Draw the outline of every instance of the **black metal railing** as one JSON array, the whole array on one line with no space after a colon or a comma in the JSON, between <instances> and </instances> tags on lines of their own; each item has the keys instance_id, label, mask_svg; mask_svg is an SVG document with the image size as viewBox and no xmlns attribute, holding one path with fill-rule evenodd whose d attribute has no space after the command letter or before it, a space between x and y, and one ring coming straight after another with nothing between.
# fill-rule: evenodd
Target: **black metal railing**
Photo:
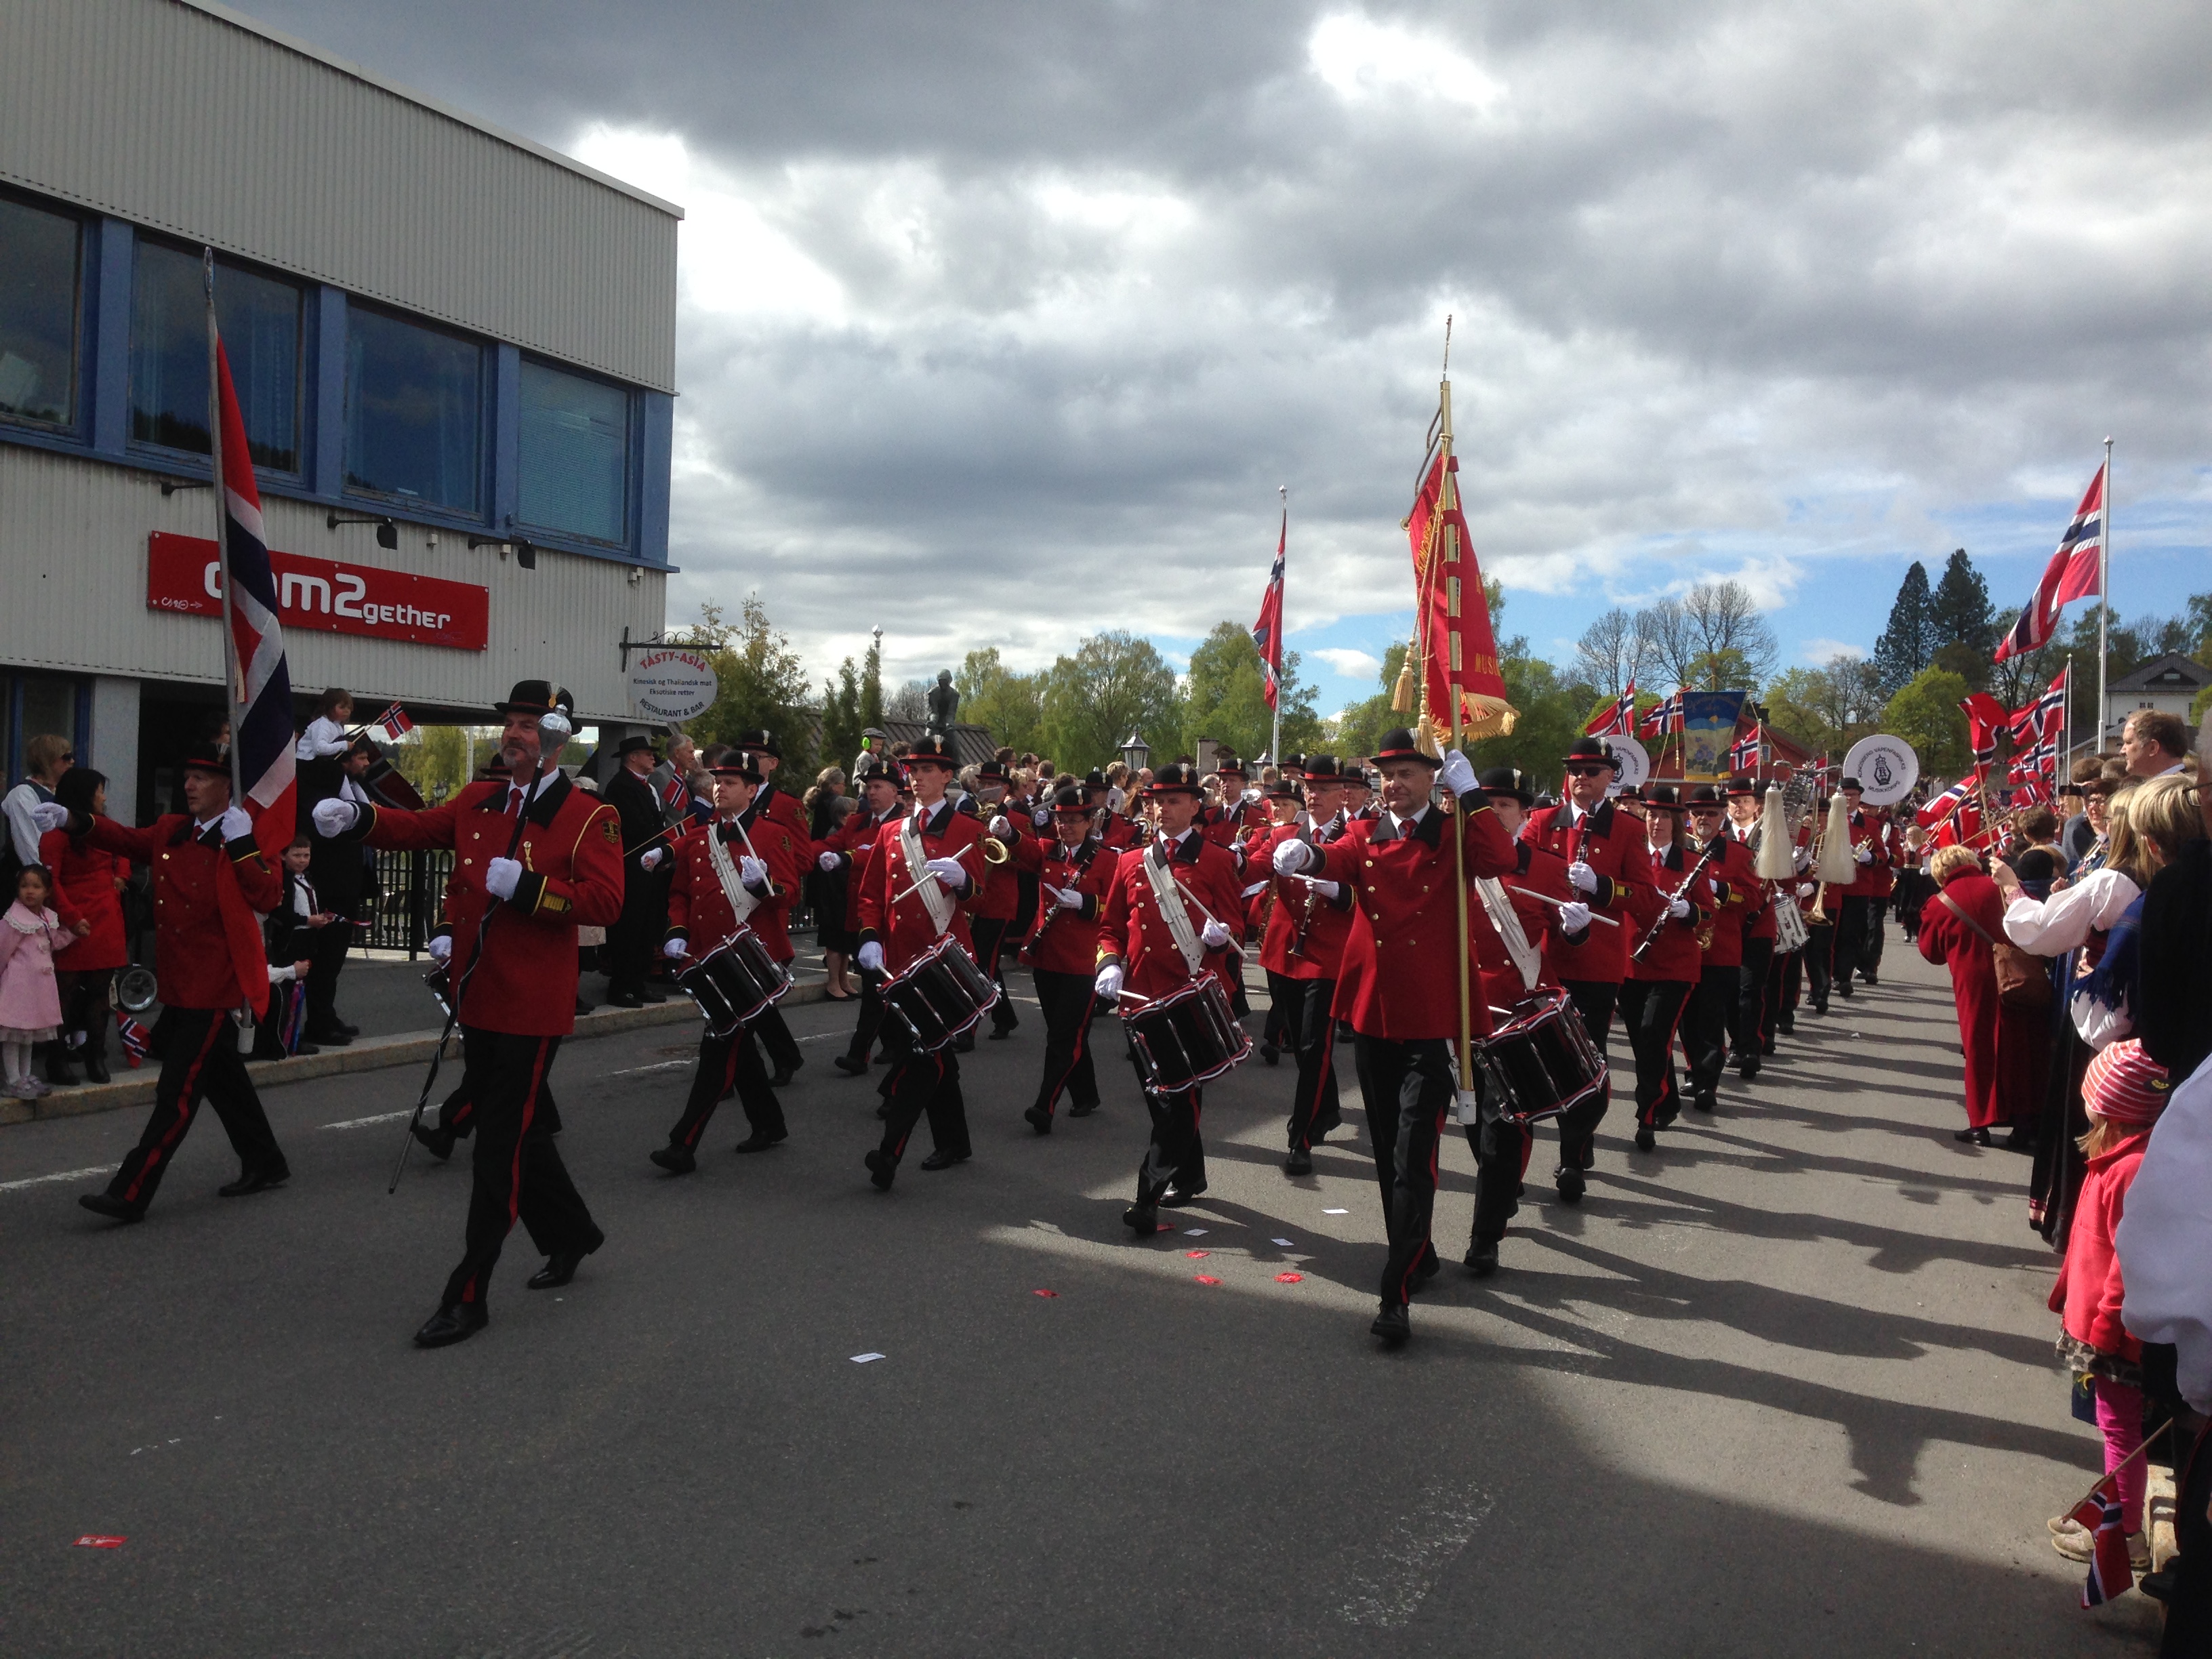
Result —
<instances>
[{"instance_id":1,"label":"black metal railing","mask_svg":"<svg viewBox=\"0 0 2212 1659\"><path fill-rule=\"evenodd\" d=\"M374 854L377 896L363 941L370 949L405 951L411 959L423 951L427 939L438 925L445 887L453 866L453 854L441 848L420 851L379 851Z\"/></svg>"}]
</instances>

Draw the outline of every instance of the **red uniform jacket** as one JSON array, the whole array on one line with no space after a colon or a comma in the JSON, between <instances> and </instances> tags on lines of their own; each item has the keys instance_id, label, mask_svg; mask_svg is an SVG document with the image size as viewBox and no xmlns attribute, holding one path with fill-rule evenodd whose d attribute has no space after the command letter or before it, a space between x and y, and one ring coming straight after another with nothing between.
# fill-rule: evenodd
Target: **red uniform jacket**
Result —
<instances>
[{"instance_id":1,"label":"red uniform jacket","mask_svg":"<svg viewBox=\"0 0 2212 1659\"><path fill-rule=\"evenodd\" d=\"M1923 903L1917 944L1924 959L1949 967L1964 1056L1965 1105L1970 1127L1989 1127L2011 1117L2019 1103L2003 1100L1999 1050L2002 1013L1991 945L1984 939L2003 939L2003 901L1994 882L1977 871L1955 875ZM1966 926L1953 910L1954 904L1979 926L1980 933Z\"/></svg>"},{"instance_id":2,"label":"red uniform jacket","mask_svg":"<svg viewBox=\"0 0 2212 1659\"><path fill-rule=\"evenodd\" d=\"M1350 884L1340 882L1335 899L1326 899L1315 891L1313 878L1273 876L1271 865L1248 860L1248 869L1255 878L1265 868L1273 882L1274 901L1263 938L1261 961L1266 970L1297 981L1334 980L1340 976L1343 951L1352 929L1353 893ZM1300 836L1300 826L1294 823L1276 826L1267 842L1265 854L1254 854L1271 860L1273 846Z\"/></svg>"},{"instance_id":3,"label":"red uniform jacket","mask_svg":"<svg viewBox=\"0 0 2212 1659\"><path fill-rule=\"evenodd\" d=\"M1013 854L1024 840L1027 816L1018 805L993 805L976 799L972 802L981 833L990 835L988 826L994 818L1003 816L1007 823L1007 834L999 837L1007 847L1010 856L1005 864L991 865L978 854L970 861L983 866L977 878L979 885L972 913L975 919L1012 921L1019 909L1019 878Z\"/></svg>"},{"instance_id":4,"label":"red uniform jacket","mask_svg":"<svg viewBox=\"0 0 2212 1659\"><path fill-rule=\"evenodd\" d=\"M1247 830L1254 826L1255 817L1262 826L1267 814L1264 801L1247 801L1241 792L1219 807L1207 807L1201 820L1201 832L1211 843L1230 851L1243 840Z\"/></svg>"},{"instance_id":5,"label":"red uniform jacket","mask_svg":"<svg viewBox=\"0 0 2212 1659\"><path fill-rule=\"evenodd\" d=\"M1126 988L1140 997L1157 998L1182 988L1192 978L1144 870L1144 847L1121 853L1116 864L1097 938L1099 961L1118 958L1124 963ZM1231 854L1206 839L1200 828L1195 827L1182 838L1167 860L1175 882L1196 902L1186 907L1194 931L1203 932L1207 912L1236 933L1242 915L1241 885ZM1200 971L1212 971L1232 994L1243 964L1240 942L1233 938L1229 946L1206 953Z\"/></svg>"},{"instance_id":6,"label":"red uniform jacket","mask_svg":"<svg viewBox=\"0 0 2212 1659\"><path fill-rule=\"evenodd\" d=\"M709 836L722 835L733 866L746 854L746 843L732 826L735 821L718 819L713 825L698 827L684 835L676 849L676 865L670 892L666 938L683 938L694 945L690 958L695 960L736 930L738 922L715 869ZM793 952L788 939L787 919L801 874L796 849L781 824L752 820L750 809L741 818L757 854L768 865L770 890L750 913L747 921L779 963L790 961Z\"/></svg>"},{"instance_id":7,"label":"red uniform jacket","mask_svg":"<svg viewBox=\"0 0 2212 1659\"><path fill-rule=\"evenodd\" d=\"M804 826L793 831L788 813L764 814L761 809L764 788L738 820L752 842L752 851L769 864L775 892L752 912L748 921L777 963L789 963L796 954L788 931L789 913L798 896L798 882L814 846ZM712 866L702 840L697 849L712 881ZM746 851L744 839L732 837L733 859ZM702 836L705 829L701 825L685 832L686 838ZM779 794L775 799L791 805L790 797Z\"/></svg>"},{"instance_id":8,"label":"red uniform jacket","mask_svg":"<svg viewBox=\"0 0 2212 1659\"><path fill-rule=\"evenodd\" d=\"M1058 841L1025 836L1013 852L1012 866L1037 877L1041 884L1075 890L1084 896L1080 908L1056 908L1048 896L1040 892L1036 921L1026 946L1030 965L1041 971L1090 976L1097 967L1098 928L1119 860L1096 836L1089 836L1072 850Z\"/></svg>"},{"instance_id":9,"label":"red uniform jacket","mask_svg":"<svg viewBox=\"0 0 2212 1659\"><path fill-rule=\"evenodd\" d=\"M1333 1011L1361 1035L1398 1041L1457 1036L1460 1032L1457 952L1469 948L1457 915L1455 860L1444 844L1446 816L1432 805L1402 836L1388 817L1352 821L1344 836L1324 849L1319 874L1354 886L1356 918L1343 953ZM1465 872L1468 878L1511 875L1518 867L1517 854L1492 811L1477 793L1463 800L1471 810L1464 821ZM1482 998L1474 998L1473 1030L1485 1035L1492 1028Z\"/></svg>"},{"instance_id":10,"label":"red uniform jacket","mask_svg":"<svg viewBox=\"0 0 2212 1659\"><path fill-rule=\"evenodd\" d=\"M884 823L896 822L902 810L895 803L884 817L872 817L866 808L856 808L822 841L812 844L812 853L817 857L823 852L834 853L845 861L848 875L843 927L848 933L857 933L860 927L860 902L878 836Z\"/></svg>"},{"instance_id":11,"label":"red uniform jacket","mask_svg":"<svg viewBox=\"0 0 2212 1659\"><path fill-rule=\"evenodd\" d=\"M1891 828L1885 817L1878 811L1863 808L1848 817L1853 849L1865 848L1873 853L1872 861L1859 866L1852 883L1841 892L1853 897L1872 898L1889 896L1894 886L1893 858Z\"/></svg>"},{"instance_id":12,"label":"red uniform jacket","mask_svg":"<svg viewBox=\"0 0 2212 1659\"><path fill-rule=\"evenodd\" d=\"M1503 878L1503 884L1523 935L1539 953L1537 988L1559 985L1549 939L1557 912L1531 895L1538 892L1564 901L1572 897L1564 861L1523 842L1515 842L1517 872ZM1471 888L1469 896L1470 930L1480 977L1480 999L1492 1008L1507 1007L1532 993L1479 893Z\"/></svg>"},{"instance_id":13,"label":"red uniform jacket","mask_svg":"<svg viewBox=\"0 0 2212 1659\"><path fill-rule=\"evenodd\" d=\"M506 782L472 783L444 805L414 812L368 805L351 836L379 848L407 850L450 847L456 855L447 902L453 940L450 981L457 988L468 970L481 923L489 910L483 966L471 978L459 1018L468 1026L520 1036L564 1036L573 1032L578 975L576 928L613 924L622 915L624 884L621 828L616 811L556 774L542 784L515 855L526 869L511 900L494 901L483 882L489 861L506 855L514 829Z\"/></svg>"},{"instance_id":14,"label":"red uniform jacket","mask_svg":"<svg viewBox=\"0 0 2212 1659\"><path fill-rule=\"evenodd\" d=\"M804 846L811 842L811 830L805 812L799 799L771 781L765 781L757 791L750 810L783 826L792 836L796 845ZM753 830L757 842L759 839L758 832ZM764 849L760 854L764 858L768 856Z\"/></svg>"},{"instance_id":15,"label":"red uniform jacket","mask_svg":"<svg viewBox=\"0 0 2212 1659\"><path fill-rule=\"evenodd\" d=\"M51 902L71 942L56 951L52 963L58 972L94 971L123 967L129 962L120 896L114 882L129 878L131 861L84 842L74 842L65 830L55 830L40 837L40 856L55 880ZM73 931L80 921L91 924L91 932L79 939Z\"/></svg>"},{"instance_id":16,"label":"red uniform jacket","mask_svg":"<svg viewBox=\"0 0 2212 1659\"><path fill-rule=\"evenodd\" d=\"M902 820L893 820L879 829L860 900L860 940L875 939L884 946L886 972L895 977L937 944L939 938L921 893L907 891L923 872L908 866L902 842ZM983 832L975 820L957 811L949 801L940 801L933 812L915 807L924 859L956 856L981 840ZM980 850L963 860L970 878L964 896L957 896L947 933L973 953L968 908L979 888Z\"/></svg>"},{"instance_id":17,"label":"red uniform jacket","mask_svg":"<svg viewBox=\"0 0 2212 1659\"><path fill-rule=\"evenodd\" d=\"M1728 829L1721 831L1724 844L1722 856L1707 868L1716 909L1712 944L1701 953L1704 967L1735 969L1741 966L1747 919L1753 912L1764 914L1765 884L1758 878L1752 854Z\"/></svg>"},{"instance_id":18,"label":"red uniform jacket","mask_svg":"<svg viewBox=\"0 0 2212 1659\"><path fill-rule=\"evenodd\" d=\"M87 846L148 865L152 876L156 927L156 968L159 999L164 1006L198 1010L234 1008L252 1000L234 969L234 951L222 909L222 889L234 878L237 894L252 910L266 914L283 901L283 880L247 835L227 844L195 838L193 819L184 814L171 814L143 829L127 828L106 817L93 817L85 837ZM249 964L266 997L265 957L257 945Z\"/></svg>"},{"instance_id":19,"label":"red uniform jacket","mask_svg":"<svg viewBox=\"0 0 2212 1659\"><path fill-rule=\"evenodd\" d=\"M1109 814L1102 837L1107 849L1119 854L1136 845L1139 838L1138 823L1131 818L1117 814Z\"/></svg>"},{"instance_id":20,"label":"red uniform jacket","mask_svg":"<svg viewBox=\"0 0 2212 1659\"><path fill-rule=\"evenodd\" d=\"M1777 895L1795 884L1778 884L1759 879L1755 890L1746 896L1739 936L1743 941L1773 940L1777 935L1773 906L1778 902ZM1757 856L1746 840L1751 831L1730 823L1725 831L1745 854L1747 866L1755 878Z\"/></svg>"},{"instance_id":21,"label":"red uniform jacket","mask_svg":"<svg viewBox=\"0 0 2212 1659\"><path fill-rule=\"evenodd\" d=\"M1628 976L1628 957L1637 935L1628 900L1632 890L1650 887L1651 872L1644 825L1606 801L1583 820L1571 823L1568 805L1543 808L1533 812L1521 832L1522 840L1570 863L1580 859L1600 878L1595 893L1573 895L1623 925L1613 928L1594 923L1578 945L1563 941L1554 963L1564 981L1618 983Z\"/></svg>"},{"instance_id":22,"label":"red uniform jacket","mask_svg":"<svg viewBox=\"0 0 2212 1659\"><path fill-rule=\"evenodd\" d=\"M1700 954L1696 934L1715 908L1709 867L1682 896L1690 902L1690 912L1685 918L1665 920L1642 959L1630 961L1629 978L1634 981L1695 983L1700 976ZM1632 952L1668 908L1668 901L1698 859L1686 845L1679 844L1664 854L1645 853L1654 885L1636 890L1632 895L1630 934L1625 948Z\"/></svg>"}]
</instances>

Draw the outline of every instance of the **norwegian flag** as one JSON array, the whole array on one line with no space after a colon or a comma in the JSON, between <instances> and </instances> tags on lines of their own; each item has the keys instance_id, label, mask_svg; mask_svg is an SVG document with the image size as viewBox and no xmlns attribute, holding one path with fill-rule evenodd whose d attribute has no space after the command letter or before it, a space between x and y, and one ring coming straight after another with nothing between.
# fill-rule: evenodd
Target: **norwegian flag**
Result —
<instances>
[{"instance_id":1,"label":"norwegian flag","mask_svg":"<svg viewBox=\"0 0 2212 1659\"><path fill-rule=\"evenodd\" d=\"M388 741L396 742L415 728L415 724L399 702L395 702L372 722L372 726L383 733Z\"/></svg>"},{"instance_id":2,"label":"norwegian flag","mask_svg":"<svg viewBox=\"0 0 2212 1659\"><path fill-rule=\"evenodd\" d=\"M2079 1605L2085 1609L2099 1606L2132 1589L2135 1582L2124 1530L2124 1520L2116 1472L2103 1478L2069 1515L2093 1533L2093 1553Z\"/></svg>"},{"instance_id":3,"label":"norwegian flag","mask_svg":"<svg viewBox=\"0 0 2212 1659\"><path fill-rule=\"evenodd\" d=\"M2106 471L2100 465L2039 583L2032 600L1994 654L1996 661L2041 647L2053 636L2062 607L2075 600L2100 594L2100 562L2105 537Z\"/></svg>"},{"instance_id":4,"label":"norwegian flag","mask_svg":"<svg viewBox=\"0 0 2212 1659\"><path fill-rule=\"evenodd\" d=\"M274 861L280 860L296 832L295 755L290 683L276 585L264 528L262 512L245 428L225 353L210 314L220 422L222 589L227 597L236 677L231 687L231 727L244 799L240 804L254 818L256 844Z\"/></svg>"},{"instance_id":5,"label":"norwegian flag","mask_svg":"<svg viewBox=\"0 0 2212 1659\"><path fill-rule=\"evenodd\" d=\"M665 807L672 810L684 808L690 799L687 781L679 775L672 775L662 787L660 793L662 800Z\"/></svg>"},{"instance_id":6,"label":"norwegian flag","mask_svg":"<svg viewBox=\"0 0 2212 1659\"><path fill-rule=\"evenodd\" d=\"M1931 828L1950 818L1967 797L1971 789L1970 781L1962 779L1922 805L1916 813L1916 824L1923 830Z\"/></svg>"},{"instance_id":7,"label":"norwegian flag","mask_svg":"<svg viewBox=\"0 0 2212 1659\"><path fill-rule=\"evenodd\" d=\"M1751 731L1737 739L1729 750L1727 763L1730 770L1748 773L1756 772L1761 763L1764 741L1763 722L1754 723Z\"/></svg>"},{"instance_id":8,"label":"norwegian flag","mask_svg":"<svg viewBox=\"0 0 2212 1659\"><path fill-rule=\"evenodd\" d=\"M1638 729L1638 738L1660 738L1684 730L1684 713L1681 690L1678 688L1671 697L1656 705L1643 715Z\"/></svg>"},{"instance_id":9,"label":"norwegian flag","mask_svg":"<svg viewBox=\"0 0 2212 1659\"><path fill-rule=\"evenodd\" d=\"M1635 705L1636 686L1632 677L1617 698L1606 708L1595 714L1583 728L1583 736L1632 735L1636 724Z\"/></svg>"},{"instance_id":10,"label":"norwegian flag","mask_svg":"<svg viewBox=\"0 0 2212 1659\"><path fill-rule=\"evenodd\" d=\"M1976 769L1985 768L1995 761L1997 733L2008 727L2013 717L1996 699L1986 693L1972 693L1958 705L1968 719L1970 747Z\"/></svg>"},{"instance_id":11,"label":"norwegian flag","mask_svg":"<svg viewBox=\"0 0 2212 1659\"><path fill-rule=\"evenodd\" d=\"M150 1052L151 1033L148 1027L128 1015L121 1015L118 1020L118 1029L122 1046L131 1065L136 1067Z\"/></svg>"},{"instance_id":12,"label":"norwegian flag","mask_svg":"<svg viewBox=\"0 0 2212 1659\"><path fill-rule=\"evenodd\" d=\"M1282 664L1282 615L1286 552L1287 513L1285 505L1279 533L1279 545L1259 616L1250 630L1265 672L1264 698L1271 711L1278 708L1279 676Z\"/></svg>"},{"instance_id":13,"label":"norwegian flag","mask_svg":"<svg viewBox=\"0 0 2212 1659\"><path fill-rule=\"evenodd\" d=\"M2056 737L2063 726L2071 667L2070 661L2033 703L2009 714L2008 727L2017 744L2032 744L2049 741Z\"/></svg>"}]
</instances>

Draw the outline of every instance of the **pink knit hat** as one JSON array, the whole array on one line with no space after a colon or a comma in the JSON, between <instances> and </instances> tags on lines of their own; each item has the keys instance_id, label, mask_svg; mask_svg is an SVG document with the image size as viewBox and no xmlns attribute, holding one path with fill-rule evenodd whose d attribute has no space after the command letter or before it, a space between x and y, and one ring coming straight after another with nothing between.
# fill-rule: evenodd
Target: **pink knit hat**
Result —
<instances>
[{"instance_id":1,"label":"pink knit hat","mask_svg":"<svg viewBox=\"0 0 2212 1659\"><path fill-rule=\"evenodd\" d=\"M2098 1053L2090 1061L2084 1076L2082 1092L2085 1109L2090 1113L2124 1125L2148 1126L2156 1120L2170 1097L2172 1085L2166 1068L2145 1055L2136 1040L2131 1038L2114 1042Z\"/></svg>"}]
</instances>

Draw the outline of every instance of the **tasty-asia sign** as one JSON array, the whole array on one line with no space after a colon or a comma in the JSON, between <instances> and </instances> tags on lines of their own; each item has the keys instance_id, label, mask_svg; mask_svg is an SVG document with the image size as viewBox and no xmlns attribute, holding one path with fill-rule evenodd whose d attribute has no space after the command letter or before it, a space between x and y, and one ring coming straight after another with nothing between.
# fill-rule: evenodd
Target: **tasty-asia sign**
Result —
<instances>
[{"instance_id":1,"label":"tasty-asia sign","mask_svg":"<svg viewBox=\"0 0 2212 1659\"><path fill-rule=\"evenodd\" d=\"M384 638L403 642L483 651L488 643L489 591L486 586L272 550L270 558L279 593L281 623L284 627ZM173 613L220 617L222 605L217 548L214 540L156 532L149 538L148 608Z\"/></svg>"}]
</instances>

